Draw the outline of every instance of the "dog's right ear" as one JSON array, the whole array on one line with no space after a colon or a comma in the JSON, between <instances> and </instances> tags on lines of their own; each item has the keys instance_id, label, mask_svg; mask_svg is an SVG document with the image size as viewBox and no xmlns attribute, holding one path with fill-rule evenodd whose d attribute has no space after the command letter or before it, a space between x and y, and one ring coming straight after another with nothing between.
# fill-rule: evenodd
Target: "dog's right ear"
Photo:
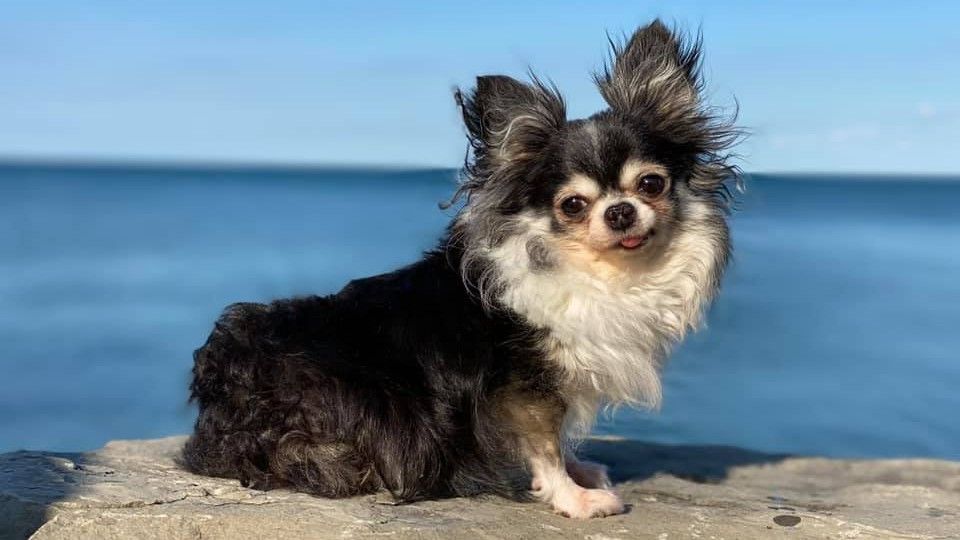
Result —
<instances>
[{"instance_id":1,"label":"dog's right ear","mask_svg":"<svg viewBox=\"0 0 960 540\"><path fill-rule=\"evenodd\" d=\"M510 77L500 75L478 76L475 90L465 92L456 89L455 98L461 110L476 161L491 161L490 165L511 161L522 161L535 157L546 147L552 137L561 130L567 120L564 101L556 89L534 78L531 84L526 84Z\"/></svg>"}]
</instances>

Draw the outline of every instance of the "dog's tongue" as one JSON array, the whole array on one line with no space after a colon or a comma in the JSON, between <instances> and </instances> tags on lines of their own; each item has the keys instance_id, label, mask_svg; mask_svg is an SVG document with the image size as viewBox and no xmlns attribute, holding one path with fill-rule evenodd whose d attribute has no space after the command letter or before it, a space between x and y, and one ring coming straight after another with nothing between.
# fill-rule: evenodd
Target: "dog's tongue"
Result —
<instances>
[{"instance_id":1,"label":"dog's tongue","mask_svg":"<svg viewBox=\"0 0 960 540\"><path fill-rule=\"evenodd\" d=\"M621 246L628 249L633 249L641 245L645 241L645 237L628 237L621 240L620 243Z\"/></svg>"}]
</instances>

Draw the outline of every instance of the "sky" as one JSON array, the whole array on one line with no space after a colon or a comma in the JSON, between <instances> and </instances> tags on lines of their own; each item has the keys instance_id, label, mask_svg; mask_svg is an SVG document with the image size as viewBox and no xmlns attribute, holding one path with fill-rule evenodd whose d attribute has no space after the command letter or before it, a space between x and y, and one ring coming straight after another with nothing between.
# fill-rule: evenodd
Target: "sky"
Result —
<instances>
[{"instance_id":1,"label":"sky","mask_svg":"<svg viewBox=\"0 0 960 540\"><path fill-rule=\"evenodd\" d=\"M740 123L753 134L737 149L746 171L847 171L897 173L959 173L960 165L960 1L731 2L658 1L644 2L504 2L360 2L207 0L201 1L5 0L0 29L0 158L220 162L243 164L346 164L459 166L467 146L450 89L471 84L477 74L500 73L523 78L529 69L557 83L567 100L570 118L585 117L605 107L589 77L605 59L607 34L620 36L657 17L688 30L703 30L709 103L728 108L739 102Z\"/></svg>"}]
</instances>

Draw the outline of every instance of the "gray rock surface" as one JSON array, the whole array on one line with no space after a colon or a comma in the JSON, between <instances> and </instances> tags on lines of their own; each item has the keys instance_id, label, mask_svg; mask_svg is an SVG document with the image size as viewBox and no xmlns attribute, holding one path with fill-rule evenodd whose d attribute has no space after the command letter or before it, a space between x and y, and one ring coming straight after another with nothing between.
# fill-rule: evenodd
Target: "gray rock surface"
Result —
<instances>
[{"instance_id":1,"label":"gray rock surface","mask_svg":"<svg viewBox=\"0 0 960 540\"><path fill-rule=\"evenodd\" d=\"M70 539L153 538L403 538L472 539L505 538L655 539L836 538L960 538L960 463L929 460L842 460L785 457L722 447L677 447L618 440L593 440L584 447L586 455L612 465L612 474L631 511L624 515L586 521L564 519L538 503L516 503L496 498L443 500L394 507L385 495L331 501L286 491L261 492L242 488L236 481L199 477L180 470L174 460L184 438L176 437L154 440L112 442L99 451L83 454L18 452L0 455L0 538Z\"/></svg>"}]
</instances>

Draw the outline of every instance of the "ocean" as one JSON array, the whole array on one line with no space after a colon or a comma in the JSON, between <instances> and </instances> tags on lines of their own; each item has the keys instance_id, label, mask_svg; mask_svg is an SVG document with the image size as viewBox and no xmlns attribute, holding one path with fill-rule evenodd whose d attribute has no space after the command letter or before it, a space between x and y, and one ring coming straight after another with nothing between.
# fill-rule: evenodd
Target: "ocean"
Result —
<instances>
[{"instance_id":1,"label":"ocean","mask_svg":"<svg viewBox=\"0 0 960 540\"><path fill-rule=\"evenodd\" d=\"M203 342L222 306L235 301L266 301L280 296L333 293L351 278L384 272L412 261L433 245L451 216L437 206L453 192L454 170L239 169L21 164L0 165L0 449L89 450L112 439L156 437L189 432L195 412L186 402L192 351ZM960 330L960 178L752 175L732 217L736 255L705 329L683 343L665 370L665 403L658 413L620 409L601 418L595 432L661 443L734 445L755 450L832 456L960 458Z\"/></svg>"}]
</instances>

